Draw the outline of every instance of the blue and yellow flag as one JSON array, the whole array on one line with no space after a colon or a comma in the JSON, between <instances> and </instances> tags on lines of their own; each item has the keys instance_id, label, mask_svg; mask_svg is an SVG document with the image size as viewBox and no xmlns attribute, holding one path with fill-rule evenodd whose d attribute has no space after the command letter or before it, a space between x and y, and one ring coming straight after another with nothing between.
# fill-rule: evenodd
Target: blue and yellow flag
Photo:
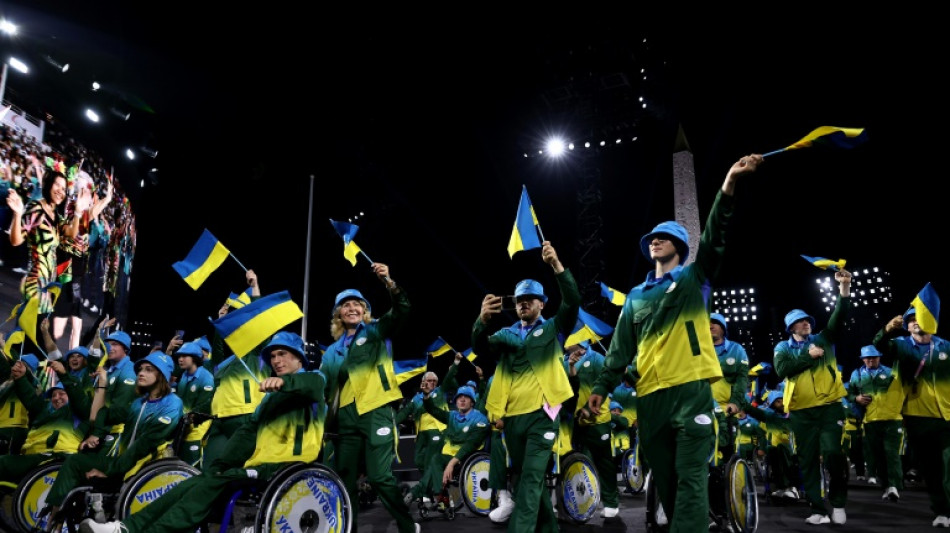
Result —
<instances>
[{"instance_id":1,"label":"blue and yellow flag","mask_svg":"<svg viewBox=\"0 0 950 533\"><path fill-rule=\"evenodd\" d=\"M912 305L915 310L916 317L919 327L926 333L933 334L937 333L940 308L940 300L929 281L913 300Z\"/></svg>"},{"instance_id":2,"label":"blue and yellow flag","mask_svg":"<svg viewBox=\"0 0 950 533\"><path fill-rule=\"evenodd\" d=\"M302 318L303 314L299 307L291 299L288 291L283 291L260 298L241 308L231 312L211 323L237 356L242 357L287 325L298 319Z\"/></svg>"},{"instance_id":3,"label":"blue and yellow flag","mask_svg":"<svg viewBox=\"0 0 950 533\"><path fill-rule=\"evenodd\" d=\"M789 150L799 149L819 145L824 145L847 149L855 147L869 140L863 128L846 128L830 126L822 126L813 130L807 135L793 144L781 149L770 152L762 155L765 157Z\"/></svg>"},{"instance_id":4,"label":"blue and yellow flag","mask_svg":"<svg viewBox=\"0 0 950 533\"><path fill-rule=\"evenodd\" d=\"M439 336L427 349L427 354L431 355L434 358L438 357L446 353L455 351L450 345Z\"/></svg>"},{"instance_id":5,"label":"blue and yellow flag","mask_svg":"<svg viewBox=\"0 0 950 533\"><path fill-rule=\"evenodd\" d=\"M507 249L511 258L517 252L541 247L537 229L539 224L525 186L524 185L511 237Z\"/></svg>"},{"instance_id":6,"label":"blue and yellow flag","mask_svg":"<svg viewBox=\"0 0 950 533\"><path fill-rule=\"evenodd\" d=\"M581 309L579 309L577 322L571 334L564 343L565 348L566 347L580 344L585 341L597 342L606 336L612 334L613 328L601 320Z\"/></svg>"},{"instance_id":7,"label":"blue and yellow flag","mask_svg":"<svg viewBox=\"0 0 950 533\"><path fill-rule=\"evenodd\" d=\"M820 257L812 257L804 255L801 255L805 260L817 267L826 270L838 271L846 266L846 260L842 259L835 261Z\"/></svg>"},{"instance_id":8,"label":"blue and yellow flag","mask_svg":"<svg viewBox=\"0 0 950 533\"><path fill-rule=\"evenodd\" d=\"M345 222L340 222L330 219L331 224L342 239L344 244L344 256L355 268L357 260L357 256L361 251L360 247L354 241L355 235L359 228L357 225Z\"/></svg>"},{"instance_id":9,"label":"blue and yellow flag","mask_svg":"<svg viewBox=\"0 0 950 533\"><path fill-rule=\"evenodd\" d=\"M35 337L35 333L37 329L39 309L39 295L36 295L24 303L20 310L17 320L17 325L37 347L41 346Z\"/></svg>"},{"instance_id":10,"label":"blue and yellow flag","mask_svg":"<svg viewBox=\"0 0 950 533\"><path fill-rule=\"evenodd\" d=\"M251 303L251 293L253 288L249 287L246 291L238 294L231 292L227 300L229 306L234 309L239 309Z\"/></svg>"},{"instance_id":11,"label":"blue and yellow flag","mask_svg":"<svg viewBox=\"0 0 950 533\"><path fill-rule=\"evenodd\" d=\"M397 385L400 385L415 376L424 373L427 368L427 357L415 360L394 360L393 363Z\"/></svg>"},{"instance_id":12,"label":"blue and yellow flag","mask_svg":"<svg viewBox=\"0 0 950 533\"><path fill-rule=\"evenodd\" d=\"M462 355L469 361L474 363L477 357L477 353L476 355L472 350L472 348L470 348L462 352Z\"/></svg>"},{"instance_id":13,"label":"blue and yellow flag","mask_svg":"<svg viewBox=\"0 0 950 533\"><path fill-rule=\"evenodd\" d=\"M44 287L42 291L46 292L49 296L51 306L55 306L59 296L60 296L62 289L62 283L58 282L51 282Z\"/></svg>"},{"instance_id":14,"label":"blue and yellow flag","mask_svg":"<svg viewBox=\"0 0 950 533\"><path fill-rule=\"evenodd\" d=\"M626 295L623 293L615 289L612 289L602 282L600 282L601 290L601 294L611 302L615 305L619 306L623 306L626 300Z\"/></svg>"},{"instance_id":15,"label":"blue and yellow flag","mask_svg":"<svg viewBox=\"0 0 950 533\"><path fill-rule=\"evenodd\" d=\"M18 353L22 353L22 345L26 337L24 331L18 327L15 327L6 338L4 344L4 353L9 359L13 359L14 347L20 346Z\"/></svg>"},{"instance_id":16,"label":"blue and yellow flag","mask_svg":"<svg viewBox=\"0 0 950 533\"><path fill-rule=\"evenodd\" d=\"M196 291L216 269L220 267L230 254L229 250L216 239L206 228L197 242L190 251L184 260L175 263L171 266L184 280L189 285Z\"/></svg>"}]
</instances>

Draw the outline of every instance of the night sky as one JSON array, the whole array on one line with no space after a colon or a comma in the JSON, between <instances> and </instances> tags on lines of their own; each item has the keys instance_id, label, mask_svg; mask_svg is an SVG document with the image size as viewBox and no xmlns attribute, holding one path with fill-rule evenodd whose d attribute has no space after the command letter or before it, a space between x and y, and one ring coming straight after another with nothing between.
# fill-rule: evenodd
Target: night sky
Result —
<instances>
[{"instance_id":1,"label":"night sky","mask_svg":"<svg viewBox=\"0 0 950 533\"><path fill-rule=\"evenodd\" d=\"M795 306L818 312L809 290L818 271L798 255L847 259L849 269L878 265L893 273L895 305L886 315L901 313L928 280L941 293L950 294L950 282L940 263L948 230L940 186L944 137L936 133L946 114L933 65L940 62L924 22L898 32L827 15L803 24L746 16L722 26L602 13L588 18L565 14L548 23L512 13L338 14L310 17L285 9L269 12L189 13L179 21L169 13L137 14L135 5L94 13L65 3L65 11L45 10L64 24L59 40L88 31L126 45L91 51L94 39L77 38L74 52L108 62L129 90L157 111L147 123L160 146L161 182L136 192L139 234L132 284L132 316L153 321L162 340L182 326L189 337L211 332L207 321L230 291L243 289L243 270L230 260L195 292L171 270L206 227L247 267L257 271L264 294L286 289L303 308L311 175L314 186L310 248L308 340L329 344L328 318L335 293L346 288L361 288L378 312L388 309L386 294L363 258L352 268L328 219L345 220L363 211L356 241L373 260L389 264L393 279L406 288L414 308L410 331L396 341L396 353L419 357L437 335L463 351L484 293L511 294L516 281L532 276L557 293L550 269L533 250L509 258L506 249L522 187L526 185L542 229L568 267L578 273L584 251L579 191L599 190L600 237L598 280L623 291L642 281L650 267L636 244L656 223L673 218L672 155L680 126L694 158L700 212L703 220L728 167L742 155L782 149L821 125L865 128L870 142L852 150L807 149L770 156L760 171L739 184L737 217L723 270L722 286L756 285L781 316ZM556 162L533 154L553 132L578 142L608 140L604 149L579 150ZM617 310L598 302L611 324Z\"/></svg>"}]
</instances>

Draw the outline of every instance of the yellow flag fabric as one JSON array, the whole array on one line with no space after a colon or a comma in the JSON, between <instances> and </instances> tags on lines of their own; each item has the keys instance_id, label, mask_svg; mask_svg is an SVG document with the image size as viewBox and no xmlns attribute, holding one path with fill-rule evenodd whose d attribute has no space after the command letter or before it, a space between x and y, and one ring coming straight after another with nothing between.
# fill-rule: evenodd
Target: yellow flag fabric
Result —
<instances>
[{"instance_id":1,"label":"yellow flag fabric","mask_svg":"<svg viewBox=\"0 0 950 533\"><path fill-rule=\"evenodd\" d=\"M187 284L196 291L216 269L220 267L230 254L228 249L205 228L198 241L193 247L184 260L175 263L171 266L184 280Z\"/></svg>"}]
</instances>

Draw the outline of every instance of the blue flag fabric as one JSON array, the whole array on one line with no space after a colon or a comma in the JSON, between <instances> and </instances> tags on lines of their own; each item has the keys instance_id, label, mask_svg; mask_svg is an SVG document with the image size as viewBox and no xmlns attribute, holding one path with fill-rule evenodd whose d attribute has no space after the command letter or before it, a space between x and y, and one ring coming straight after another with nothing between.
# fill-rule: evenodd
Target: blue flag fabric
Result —
<instances>
[{"instance_id":1,"label":"blue flag fabric","mask_svg":"<svg viewBox=\"0 0 950 533\"><path fill-rule=\"evenodd\" d=\"M230 312L224 316L212 322L213 326L237 356L243 356L270 337L295 320L302 318L303 314L299 307L291 299L288 291L281 291L261 298L239 309Z\"/></svg>"},{"instance_id":2,"label":"blue flag fabric","mask_svg":"<svg viewBox=\"0 0 950 533\"><path fill-rule=\"evenodd\" d=\"M511 258L516 253L523 250L533 249L541 247L537 229L539 225L534 210L527 193L526 187L523 186L522 193L511 237L508 246L508 252Z\"/></svg>"},{"instance_id":3,"label":"blue flag fabric","mask_svg":"<svg viewBox=\"0 0 950 533\"><path fill-rule=\"evenodd\" d=\"M454 349L445 341L439 336L427 349L427 353L434 358L438 357L446 353L450 352L454 352Z\"/></svg>"},{"instance_id":4,"label":"blue flag fabric","mask_svg":"<svg viewBox=\"0 0 950 533\"><path fill-rule=\"evenodd\" d=\"M940 299L929 281L913 300L912 305L914 307L918 324L925 333L936 334L938 326L940 307Z\"/></svg>"},{"instance_id":5,"label":"blue flag fabric","mask_svg":"<svg viewBox=\"0 0 950 533\"><path fill-rule=\"evenodd\" d=\"M610 288L602 282L600 283L601 289L601 294L606 298L613 304L619 306L623 306L626 300L626 295L618 290Z\"/></svg>"},{"instance_id":6,"label":"blue flag fabric","mask_svg":"<svg viewBox=\"0 0 950 533\"><path fill-rule=\"evenodd\" d=\"M423 358L414 360L394 360L393 362L397 385L402 384L415 376L425 372L427 368L427 358Z\"/></svg>"},{"instance_id":7,"label":"blue flag fabric","mask_svg":"<svg viewBox=\"0 0 950 533\"><path fill-rule=\"evenodd\" d=\"M175 263L171 266L184 280L189 285L196 291L207 279L225 260L230 255L230 251L219 242L206 228L199 239L190 251L184 260Z\"/></svg>"},{"instance_id":8,"label":"blue flag fabric","mask_svg":"<svg viewBox=\"0 0 950 533\"><path fill-rule=\"evenodd\" d=\"M357 256L361 251L360 247L355 243L354 239L356 234L359 229L357 225L345 222L340 222L330 219L332 225L342 239L344 244L344 257L350 262L352 266L356 266Z\"/></svg>"},{"instance_id":9,"label":"blue flag fabric","mask_svg":"<svg viewBox=\"0 0 950 533\"><path fill-rule=\"evenodd\" d=\"M564 344L565 347L580 344L585 341L589 341L596 342L613 333L613 328L601 320L581 309L579 309L577 322L573 331Z\"/></svg>"}]
</instances>

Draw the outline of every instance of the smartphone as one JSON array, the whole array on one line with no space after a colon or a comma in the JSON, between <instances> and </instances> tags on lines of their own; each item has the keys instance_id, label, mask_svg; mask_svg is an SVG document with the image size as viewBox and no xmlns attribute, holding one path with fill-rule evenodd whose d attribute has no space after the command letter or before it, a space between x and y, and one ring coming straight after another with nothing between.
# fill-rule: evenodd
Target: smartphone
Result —
<instances>
[{"instance_id":1,"label":"smartphone","mask_svg":"<svg viewBox=\"0 0 950 533\"><path fill-rule=\"evenodd\" d=\"M183 339L185 331L181 329L178 330L177 329L175 334L179 339Z\"/></svg>"},{"instance_id":2,"label":"smartphone","mask_svg":"<svg viewBox=\"0 0 950 533\"><path fill-rule=\"evenodd\" d=\"M502 296L502 305L501 309L504 311L512 311L517 309L517 304L515 295L509 295L507 296Z\"/></svg>"}]
</instances>

